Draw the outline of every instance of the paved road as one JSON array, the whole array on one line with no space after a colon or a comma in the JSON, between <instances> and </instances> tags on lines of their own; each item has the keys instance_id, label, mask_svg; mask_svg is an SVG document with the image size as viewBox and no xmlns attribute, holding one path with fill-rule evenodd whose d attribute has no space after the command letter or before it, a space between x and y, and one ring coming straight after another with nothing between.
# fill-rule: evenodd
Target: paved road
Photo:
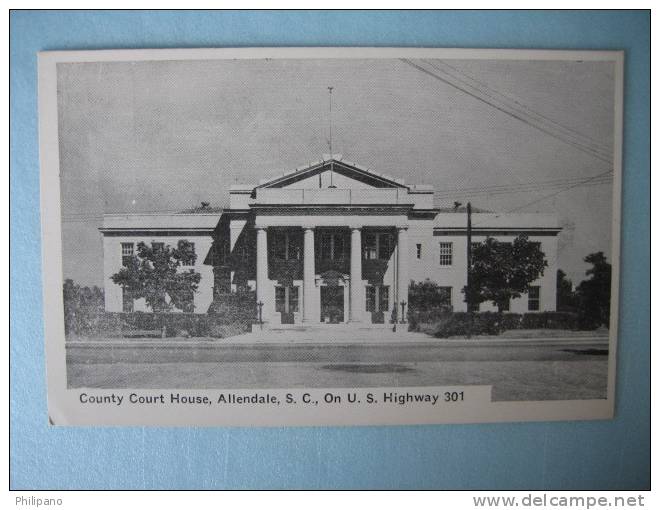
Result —
<instances>
[{"instance_id":1,"label":"paved road","mask_svg":"<svg viewBox=\"0 0 660 510\"><path fill-rule=\"evenodd\" d=\"M217 344L164 346L160 345L92 344L69 345L67 349L68 382L70 387L120 388L260 388L417 386L475 384L493 385L493 400L545 400L591 398L605 398L607 382L607 348L600 342L576 344L567 339L565 343L556 340L550 345L511 345L483 346L417 344L411 345L251 345L229 346Z\"/></svg>"}]
</instances>

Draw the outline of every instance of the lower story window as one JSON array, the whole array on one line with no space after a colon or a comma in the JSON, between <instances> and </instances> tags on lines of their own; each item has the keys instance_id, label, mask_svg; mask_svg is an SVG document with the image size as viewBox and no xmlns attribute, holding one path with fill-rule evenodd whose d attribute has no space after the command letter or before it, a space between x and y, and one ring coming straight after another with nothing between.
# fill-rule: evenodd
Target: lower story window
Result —
<instances>
[{"instance_id":1,"label":"lower story window","mask_svg":"<svg viewBox=\"0 0 660 510\"><path fill-rule=\"evenodd\" d=\"M130 292L126 289L122 289L122 311L125 313L130 313L134 311L134 300Z\"/></svg>"},{"instance_id":2,"label":"lower story window","mask_svg":"<svg viewBox=\"0 0 660 510\"><path fill-rule=\"evenodd\" d=\"M530 286L528 293L528 311L540 311L540 286Z\"/></svg>"},{"instance_id":3,"label":"lower story window","mask_svg":"<svg viewBox=\"0 0 660 510\"><path fill-rule=\"evenodd\" d=\"M441 302L443 305L452 306L452 287L448 286L444 286L446 287L441 286L440 288L439 286L439 291L441 298Z\"/></svg>"},{"instance_id":4,"label":"lower story window","mask_svg":"<svg viewBox=\"0 0 660 510\"><path fill-rule=\"evenodd\" d=\"M299 311L299 292L298 294L299 287L295 286L277 286L275 289L276 312L293 313Z\"/></svg>"},{"instance_id":5,"label":"lower story window","mask_svg":"<svg viewBox=\"0 0 660 510\"><path fill-rule=\"evenodd\" d=\"M381 312L389 310L389 286L370 286L372 285L366 287L366 311L371 312Z\"/></svg>"}]
</instances>

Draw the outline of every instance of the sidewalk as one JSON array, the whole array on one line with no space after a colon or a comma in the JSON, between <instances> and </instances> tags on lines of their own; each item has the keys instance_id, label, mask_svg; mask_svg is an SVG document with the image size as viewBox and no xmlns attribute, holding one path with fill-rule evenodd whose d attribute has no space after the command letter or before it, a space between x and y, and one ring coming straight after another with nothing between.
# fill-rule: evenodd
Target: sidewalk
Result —
<instances>
[{"instance_id":1,"label":"sidewalk","mask_svg":"<svg viewBox=\"0 0 660 510\"><path fill-rule=\"evenodd\" d=\"M443 339L435 338L423 333L411 332L394 332L382 329L378 330L363 330L311 331L291 330L293 331L279 330L259 331L226 338L153 338L115 338L69 341L66 345L72 347L129 347L170 347L174 348L189 347L218 347L223 348L273 345L290 346L340 346L363 345L375 346L380 345L420 345L444 347L475 346L483 346L586 345L608 346L609 337L601 333L593 335L536 337L512 337L504 336Z\"/></svg>"}]
</instances>

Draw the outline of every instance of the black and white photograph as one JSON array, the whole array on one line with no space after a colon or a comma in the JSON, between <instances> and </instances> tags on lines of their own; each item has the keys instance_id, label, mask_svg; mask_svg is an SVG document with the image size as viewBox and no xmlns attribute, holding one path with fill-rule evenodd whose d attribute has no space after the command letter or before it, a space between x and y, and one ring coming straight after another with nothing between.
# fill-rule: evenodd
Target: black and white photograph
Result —
<instances>
[{"instance_id":1,"label":"black and white photograph","mask_svg":"<svg viewBox=\"0 0 660 510\"><path fill-rule=\"evenodd\" d=\"M616 52L504 50L260 48L237 50L128 50L41 53L39 82L45 316L49 411L53 424L238 425L390 424L612 418L618 299L623 54Z\"/></svg>"}]
</instances>

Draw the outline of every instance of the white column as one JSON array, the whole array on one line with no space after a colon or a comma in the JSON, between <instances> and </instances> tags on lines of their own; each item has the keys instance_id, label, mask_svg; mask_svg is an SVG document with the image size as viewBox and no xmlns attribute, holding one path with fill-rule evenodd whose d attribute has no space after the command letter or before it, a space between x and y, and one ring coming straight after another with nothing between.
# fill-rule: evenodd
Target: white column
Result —
<instances>
[{"instance_id":1,"label":"white column","mask_svg":"<svg viewBox=\"0 0 660 510\"><path fill-rule=\"evenodd\" d=\"M257 233L257 246L256 269L256 283L257 303L263 303L262 314L264 321L268 314L266 312L273 303L268 303L268 296L269 294L267 290L268 280L267 230L265 227L256 227Z\"/></svg>"},{"instance_id":2,"label":"white column","mask_svg":"<svg viewBox=\"0 0 660 510\"><path fill-rule=\"evenodd\" d=\"M398 231L397 252L397 300L396 304L398 308L397 315L399 322L407 322L401 313L401 302L406 301L405 311L407 316L408 304L408 288L409 284L408 269L408 226L397 227Z\"/></svg>"},{"instance_id":3,"label":"white column","mask_svg":"<svg viewBox=\"0 0 660 510\"><path fill-rule=\"evenodd\" d=\"M362 257L361 228L351 228L350 282L350 322L358 322L364 320L364 287L362 283Z\"/></svg>"},{"instance_id":4,"label":"white column","mask_svg":"<svg viewBox=\"0 0 660 510\"><path fill-rule=\"evenodd\" d=\"M303 322L319 322L320 311L316 297L317 291L315 283L315 258L314 231L314 227L304 227L304 260L303 283Z\"/></svg>"}]
</instances>

